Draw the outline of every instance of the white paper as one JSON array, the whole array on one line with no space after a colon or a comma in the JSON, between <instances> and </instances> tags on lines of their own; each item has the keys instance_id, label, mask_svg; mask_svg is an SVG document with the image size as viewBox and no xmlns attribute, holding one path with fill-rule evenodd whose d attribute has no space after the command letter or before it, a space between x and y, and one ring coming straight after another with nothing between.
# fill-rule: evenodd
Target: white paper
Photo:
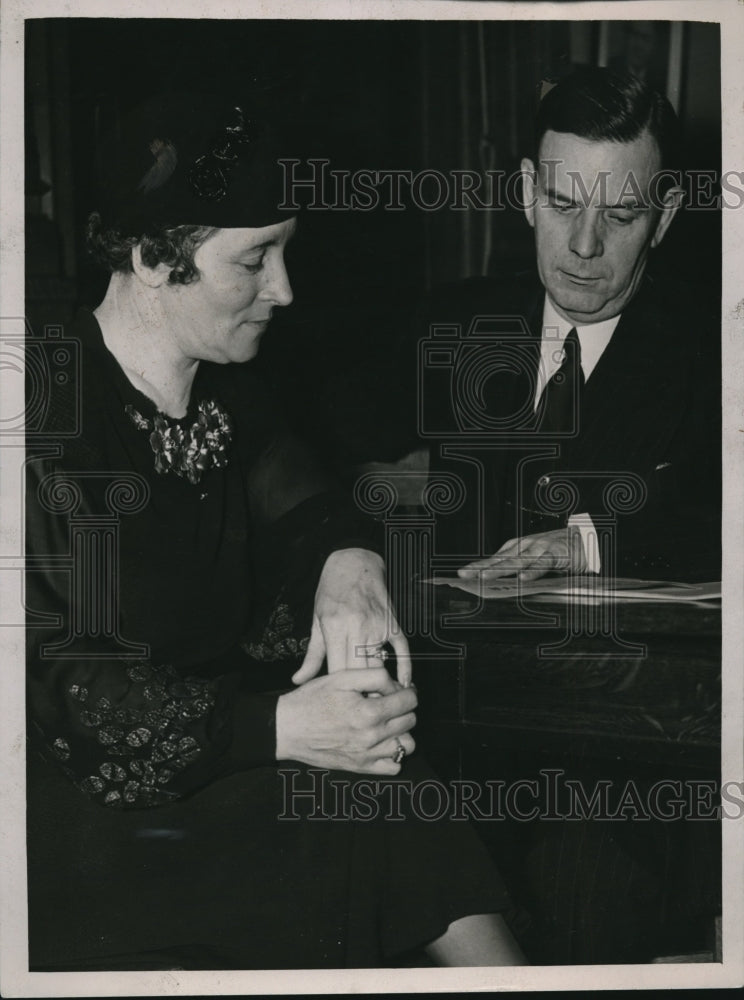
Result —
<instances>
[{"instance_id":1,"label":"white paper","mask_svg":"<svg viewBox=\"0 0 744 1000\"><path fill-rule=\"evenodd\" d=\"M456 577L434 577L421 582L441 586L445 585L489 600L508 599L541 595L553 595L568 600L589 598L597 600L620 600L636 602L696 602L720 599L722 591L721 582L693 583L657 581L623 578L608 579L579 576L566 577L545 577L539 580L521 582L512 577L489 581L480 578L475 580Z\"/></svg>"}]
</instances>

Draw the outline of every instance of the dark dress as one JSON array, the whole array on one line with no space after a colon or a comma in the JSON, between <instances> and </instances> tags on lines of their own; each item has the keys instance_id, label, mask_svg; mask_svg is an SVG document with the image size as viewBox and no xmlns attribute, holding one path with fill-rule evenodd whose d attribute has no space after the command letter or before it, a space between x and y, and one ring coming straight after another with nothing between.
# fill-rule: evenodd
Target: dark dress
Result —
<instances>
[{"instance_id":1,"label":"dark dress","mask_svg":"<svg viewBox=\"0 0 744 1000\"><path fill-rule=\"evenodd\" d=\"M317 818L317 800L295 796L288 809L287 788L302 791L324 776L358 789L360 776L320 772L275 758L275 704L302 656L319 569L331 551L351 546L375 547L369 530L285 430L261 386L246 367L200 365L184 429L192 425L199 400L218 400L235 426L226 466L207 470L198 482L156 471L148 432L137 427L124 408L131 405L145 421L155 418L154 405L131 385L104 344L95 317L84 312L73 331L80 371L53 391L44 425L49 436L29 451L27 488L28 724L28 855L30 964L32 969L375 967L442 934L451 921L470 913L500 911L508 905L502 883L482 846L461 820L416 818L405 804L398 819L386 814L390 780L374 787L376 807L356 819L324 802L325 818ZM418 754L407 760L399 780L416 782L434 777Z\"/></svg>"}]
</instances>

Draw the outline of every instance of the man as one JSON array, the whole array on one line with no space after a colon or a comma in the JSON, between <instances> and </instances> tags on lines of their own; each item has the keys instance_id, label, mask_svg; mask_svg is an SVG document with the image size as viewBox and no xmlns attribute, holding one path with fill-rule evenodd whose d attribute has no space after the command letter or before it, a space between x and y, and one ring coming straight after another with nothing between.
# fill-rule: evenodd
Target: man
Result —
<instances>
[{"instance_id":1,"label":"man","mask_svg":"<svg viewBox=\"0 0 744 1000\"><path fill-rule=\"evenodd\" d=\"M679 282L650 275L646 267L681 207L676 116L666 100L637 81L588 68L566 78L544 96L537 115L534 155L521 161L524 213L535 234L537 272L474 280L438 293L429 310L428 339L422 352L423 432L445 429L432 452L432 470L456 473L464 483L465 505L437 525L436 553L459 561L459 576L493 581L515 575L527 581L554 570L663 579L719 579L719 408L716 403L718 328L715 312L689 300ZM536 922L530 957L548 963L648 961L656 955L699 949L716 910L716 827L705 824L575 821L558 824L537 819L514 832L513 879ZM592 759L579 739L566 738L561 757L547 759L543 741L535 739L514 756L473 760L474 776L524 778L524 769L561 766L587 789L615 774L615 789L627 778L622 764ZM542 663L548 682L572 660ZM492 652L508 660L515 652L506 639ZM535 656L526 645L524 663L509 662L517 676ZM632 787L645 789L643 771L633 768ZM556 712L566 690L556 688ZM600 667L603 677L612 664L605 658Z\"/></svg>"},{"instance_id":2,"label":"man","mask_svg":"<svg viewBox=\"0 0 744 1000\"><path fill-rule=\"evenodd\" d=\"M470 282L436 302L429 315L432 322L468 330L476 316L518 317L522 324L511 345L518 347L518 364L482 384L481 397L499 429L482 455L483 503L473 530L472 509L458 520L452 553L466 559L478 550L495 554L466 562L459 575L487 580L515 574L528 581L552 570L660 578L716 579L721 571L717 500L719 411L716 402L718 327L714 316L684 298L682 287L647 274L649 256L665 237L683 199L678 170L678 122L669 102L637 81L588 68L565 78L544 96L537 115L535 152L521 162L524 213L535 234L537 274L510 275L507 280ZM461 460L447 467L464 473Z\"/></svg>"}]
</instances>

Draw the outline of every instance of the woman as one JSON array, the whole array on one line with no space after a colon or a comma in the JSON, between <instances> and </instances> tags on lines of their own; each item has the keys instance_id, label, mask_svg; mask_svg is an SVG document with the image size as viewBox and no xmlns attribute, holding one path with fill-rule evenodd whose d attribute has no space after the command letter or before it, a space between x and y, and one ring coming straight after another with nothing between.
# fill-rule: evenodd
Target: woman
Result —
<instances>
[{"instance_id":1,"label":"woman","mask_svg":"<svg viewBox=\"0 0 744 1000\"><path fill-rule=\"evenodd\" d=\"M240 363L253 357L274 309L292 301L282 255L296 222L279 210L281 177L272 144L241 112L211 100L168 96L149 103L118 124L98 158L103 187L90 228L90 243L113 273L105 298L94 314L82 313L74 332L81 346L81 375L51 399L47 427L60 445L29 465L27 525L29 572L29 887L31 967L35 969L248 968L374 966L424 944L442 964L515 964L522 956L498 913L507 904L502 886L481 846L456 824L405 821L325 822L287 814L287 779L313 784L319 768L350 788L360 775L397 776L412 752L416 701L407 646L390 611L382 564L369 529L286 430L262 387ZM306 641L293 618L296 595L313 591L312 628ZM385 670L386 644L396 653L397 681ZM427 773L416 757L404 765L406 778ZM255 626L267 606L274 608L262 634ZM288 675L306 652L293 690Z\"/></svg>"}]
</instances>

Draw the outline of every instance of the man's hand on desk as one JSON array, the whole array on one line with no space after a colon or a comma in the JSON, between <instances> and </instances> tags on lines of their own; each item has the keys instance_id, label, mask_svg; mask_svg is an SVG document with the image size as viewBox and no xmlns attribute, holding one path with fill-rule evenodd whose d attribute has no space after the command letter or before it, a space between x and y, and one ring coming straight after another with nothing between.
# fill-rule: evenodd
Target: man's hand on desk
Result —
<instances>
[{"instance_id":1,"label":"man's hand on desk","mask_svg":"<svg viewBox=\"0 0 744 1000\"><path fill-rule=\"evenodd\" d=\"M528 581L537 579L551 571L563 571L573 574L585 573L587 569L587 562L580 531L576 525L564 528L510 539L492 556L470 563L458 570L458 575L463 578L482 579L486 584L489 580L509 576L518 576L519 580Z\"/></svg>"}]
</instances>

